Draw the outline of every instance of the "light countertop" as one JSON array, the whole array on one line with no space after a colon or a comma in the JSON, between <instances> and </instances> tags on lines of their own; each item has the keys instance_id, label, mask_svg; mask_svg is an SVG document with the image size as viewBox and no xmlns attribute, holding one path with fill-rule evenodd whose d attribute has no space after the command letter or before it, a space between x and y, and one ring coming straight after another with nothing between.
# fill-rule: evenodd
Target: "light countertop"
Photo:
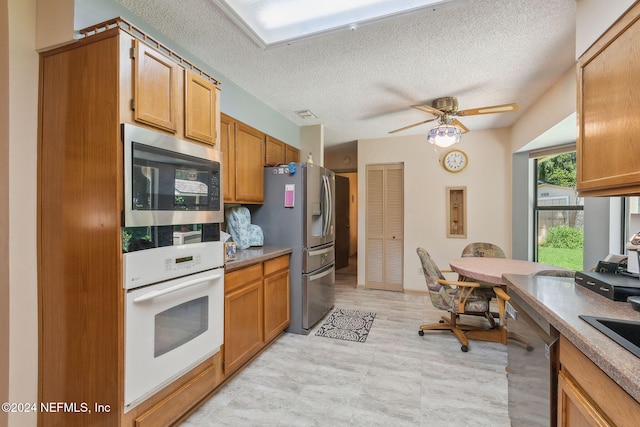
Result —
<instances>
[{"instance_id":1,"label":"light countertop","mask_svg":"<svg viewBox=\"0 0 640 427\"><path fill-rule=\"evenodd\" d=\"M564 336L637 401L640 402L640 359L580 318L579 315L586 315L636 321L640 321L640 312L635 311L628 302L616 302L574 283L574 279L546 276L505 274L503 277L507 283L508 293L515 292Z\"/></svg>"},{"instance_id":2,"label":"light countertop","mask_svg":"<svg viewBox=\"0 0 640 427\"><path fill-rule=\"evenodd\" d=\"M234 270L271 259L283 255L288 254L292 252L292 248L273 246L265 246L261 247L252 247L245 249L237 249L236 259L232 261L227 261L225 264L225 272L229 272Z\"/></svg>"}]
</instances>

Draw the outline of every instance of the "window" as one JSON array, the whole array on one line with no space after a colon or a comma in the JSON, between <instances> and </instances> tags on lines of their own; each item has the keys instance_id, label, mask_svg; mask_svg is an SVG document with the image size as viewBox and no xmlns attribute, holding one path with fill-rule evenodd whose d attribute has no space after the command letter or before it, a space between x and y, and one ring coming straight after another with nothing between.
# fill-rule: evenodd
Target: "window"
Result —
<instances>
[{"instance_id":1,"label":"window","mask_svg":"<svg viewBox=\"0 0 640 427\"><path fill-rule=\"evenodd\" d=\"M534 233L534 261L580 271L583 270L584 223L583 198L578 196L576 189L576 151L547 154L535 158L535 172Z\"/></svg>"}]
</instances>

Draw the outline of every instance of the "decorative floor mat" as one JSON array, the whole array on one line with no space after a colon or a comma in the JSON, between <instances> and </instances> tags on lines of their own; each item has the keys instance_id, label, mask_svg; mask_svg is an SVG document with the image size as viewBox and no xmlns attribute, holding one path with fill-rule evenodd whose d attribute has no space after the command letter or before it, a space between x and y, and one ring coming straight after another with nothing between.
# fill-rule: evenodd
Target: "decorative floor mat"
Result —
<instances>
[{"instance_id":1,"label":"decorative floor mat","mask_svg":"<svg viewBox=\"0 0 640 427\"><path fill-rule=\"evenodd\" d=\"M317 331L315 335L331 338L357 342L365 342L376 315L376 313L349 309L336 308L330 315Z\"/></svg>"}]
</instances>

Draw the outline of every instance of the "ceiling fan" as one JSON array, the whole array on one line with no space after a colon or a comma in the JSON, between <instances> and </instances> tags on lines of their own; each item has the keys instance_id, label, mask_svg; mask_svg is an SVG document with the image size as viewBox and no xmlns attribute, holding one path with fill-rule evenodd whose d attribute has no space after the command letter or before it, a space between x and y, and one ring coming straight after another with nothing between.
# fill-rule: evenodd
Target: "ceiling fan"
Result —
<instances>
[{"instance_id":1,"label":"ceiling fan","mask_svg":"<svg viewBox=\"0 0 640 427\"><path fill-rule=\"evenodd\" d=\"M395 133L436 120L441 124L447 124L458 127L463 134L470 130L455 117L462 117L476 115L510 112L515 112L519 110L519 105L515 103L491 106L462 110L458 111L458 101L456 97L442 97L434 100L431 106L425 105L412 105L413 108L419 109L437 117L430 119L390 131L389 133Z\"/></svg>"}]
</instances>

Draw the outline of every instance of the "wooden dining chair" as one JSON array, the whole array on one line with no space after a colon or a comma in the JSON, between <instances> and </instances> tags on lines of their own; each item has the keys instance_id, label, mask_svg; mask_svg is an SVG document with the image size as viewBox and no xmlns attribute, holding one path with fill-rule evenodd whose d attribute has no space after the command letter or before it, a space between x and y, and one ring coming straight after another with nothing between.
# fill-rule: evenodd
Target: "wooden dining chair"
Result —
<instances>
[{"instance_id":1,"label":"wooden dining chair","mask_svg":"<svg viewBox=\"0 0 640 427\"><path fill-rule=\"evenodd\" d=\"M492 243L482 242L474 242L469 244L464 248L462 252L461 257L466 257L468 256L475 257L507 258L504 252L499 246Z\"/></svg>"},{"instance_id":2,"label":"wooden dining chair","mask_svg":"<svg viewBox=\"0 0 640 427\"><path fill-rule=\"evenodd\" d=\"M492 243L484 242L474 242L469 244L464 248L462 252L461 257L477 257L500 258L507 258L504 252L499 246ZM458 279L460 281L472 280L460 275L459 274ZM491 284L483 282L479 282L485 287L489 287Z\"/></svg>"},{"instance_id":3,"label":"wooden dining chair","mask_svg":"<svg viewBox=\"0 0 640 427\"><path fill-rule=\"evenodd\" d=\"M575 273L577 273L573 270L560 270L548 269L546 270L542 270L535 273L534 275L539 276L566 277L567 278L575 278Z\"/></svg>"},{"instance_id":4,"label":"wooden dining chair","mask_svg":"<svg viewBox=\"0 0 640 427\"><path fill-rule=\"evenodd\" d=\"M442 316L439 323L421 325L419 329L419 335L423 336L425 330L449 330L453 332L461 343L461 351L468 352L469 339L503 343L507 344L508 338L514 338L530 347L530 343L522 338L508 333L505 320L505 303L510 298L503 289L497 286L489 290L496 296L498 307L498 322L494 322L494 316L491 312L489 300L485 291L479 283L470 281L458 281L446 280L441 272L453 272L449 270L440 270L425 249L418 247L416 251L421 262L431 302L435 308L449 312L449 317ZM488 322L487 327L458 323L459 315L470 315L484 317Z\"/></svg>"}]
</instances>

